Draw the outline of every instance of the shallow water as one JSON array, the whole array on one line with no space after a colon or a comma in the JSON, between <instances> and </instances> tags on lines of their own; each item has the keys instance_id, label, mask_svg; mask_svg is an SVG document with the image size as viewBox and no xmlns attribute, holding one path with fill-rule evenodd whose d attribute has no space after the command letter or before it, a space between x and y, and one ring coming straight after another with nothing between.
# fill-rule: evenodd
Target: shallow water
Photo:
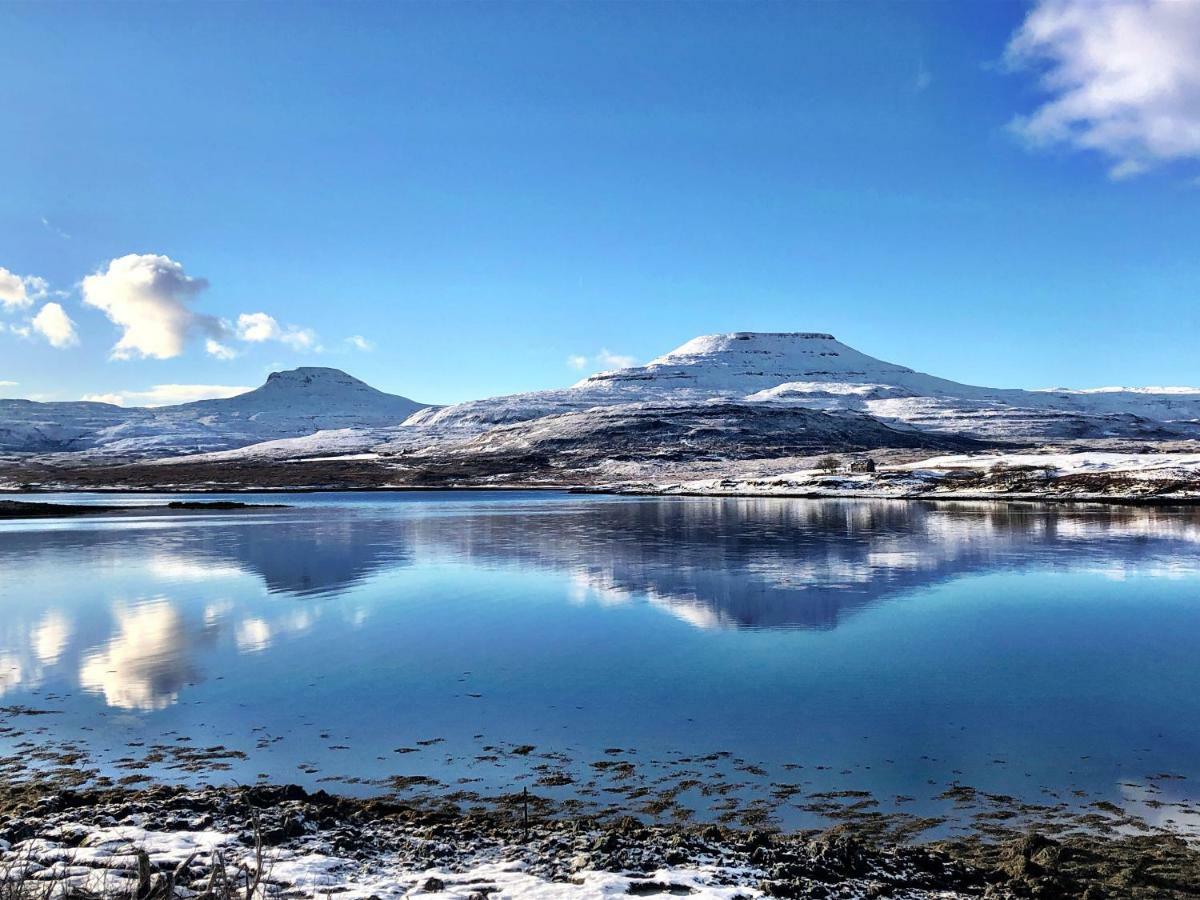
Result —
<instances>
[{"instance_id":1,"label":"shallow water","mask_svg":"<svg viewBox=\"0 0 1200 900\"><path fill-rule=\"evenodd\" d=\"M1133 802L1149 790L1171 800L1195 799L1200 767L1200 697L1196 648L1200 629L1200 510L829 500L582 497L555 493L239 494L295 508L245 512L0 522L0 704L55 710L0 739L4 752L57 741L76 741L103 770L122 776L153 743L223 747L246 752L221 772L189 773L170 757L146 770L168 780L274 779L364 794L381 787L358 782L417 773L486 792L537 786L552 771L575 779L553 791L599 804L632 802L597 761L631 761L646 782L692 772L701 783L737 782L768 795L771 783L911 797L914 811L939 812L931 798L955 782L1031 800ZM775 814L785 824L803 819L792 802L775 800ZM63 495L31 499L112 503L113 495ZM676 799L702 808L707 802L691 784ZM1160 821L1179 812L1140 808ZM163 502L150 494L119 502Z\"/></svg>"}]
</instances>

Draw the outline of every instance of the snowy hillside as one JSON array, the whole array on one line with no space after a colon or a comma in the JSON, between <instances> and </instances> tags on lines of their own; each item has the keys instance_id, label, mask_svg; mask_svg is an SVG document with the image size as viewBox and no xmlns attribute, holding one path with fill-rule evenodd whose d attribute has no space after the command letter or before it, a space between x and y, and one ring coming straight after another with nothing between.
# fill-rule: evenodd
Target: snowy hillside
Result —
<instances>
[{"instance_id":1,"label":"snowy hillside","mask_svg":"<svg viewBox=\"0 0 1200 900\"><path fill-rule=\"evenodd\" d=\"M573 467L595 470L609 462L704 462L890 448L968 450L988 445L1119 439L1151 442L1200 438L1200 390L1183 388L1027 391L961 384L868 356L823 333L733 333L698 337L645 365L596 374L567 388L497 397L437 408L381 392L339 370L309 367L272 374L261 388L234 397L152 409L126 409L105 404L0 401L0 453L77 454L80 460L157 459L212 465L237 460L266 464L290 459L375 458L387 463L474 473L464 462L472 457L489 473L527 474L540 468L561 473Z\"/></svg>"},{"instance_id":2,"label":"snowy hillside","mask_svg":"<svg viewBox=\"0 0 1200 900\"><path fill-rule=\"evenodd\" d=\"M38 403L22 400L0 400L0 452L20 453L81 452L95 456L139 457L177 455L235 448L266 441L310 435L322 430L395 426L423 406L407 398L381 392L335 368L307 367L271 374L263 386L235 397L154 408L126 408L104 403Z\"/></svg>"},{"instance_id":3,"label":"snowy hillside","mask_svg":"<svg viewBox=\"0 0 1200 900\"><path fill-rule=\"evenodd\" d=\"M645 365L596 374L567 389L519 394L420 411L406 424L434 430L470 432L551 415L628 402L669 402L685 404L715 401L798 406L823 411L863 412L895 426L997 439L1078 438L1124 436L1150 439L1200 436L1200 389L1047 391L986 388L957 383L868 356L823 333L732 333L698 337Z\"/></svg>"}]
</instances>

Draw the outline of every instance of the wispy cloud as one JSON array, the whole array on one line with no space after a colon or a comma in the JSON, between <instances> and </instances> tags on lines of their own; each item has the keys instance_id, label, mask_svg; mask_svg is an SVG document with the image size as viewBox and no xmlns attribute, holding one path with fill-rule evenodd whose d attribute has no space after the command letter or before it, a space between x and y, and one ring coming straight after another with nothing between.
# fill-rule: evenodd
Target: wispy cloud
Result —
<instances>
[{"instance_id":1,"label":"wispy cloud","mask_svg":"<svg viewBox=\"0 0 1200 900\"><path fill-rule=\"evenodd\" d=\"M43 226L57 236L63 239L69 240L72 236L55 225L44 216L41 216L40 220Z\"/></svg>"},{"instance_id":2,"label":"wispy cloud","mask_svg":"<svg viewBox=\"0 0 1200 900\"><path fill-rule=\"evenodd\" d=\"M1169 0L1103 0L1039 0L1006 48L1006 60L1014 69L1037 69L1049 98L1031 114L1016 118L1010 126L1033 146L1059 145L1102 154L1111 161L1109 175L1115 179L1132 177L1164 162L1200 158L1200 3Z\"/></svg>"},{"instance_id":3,"label":"wispy cloud","mask_svg":"<svg viewBox=\"0 0 1200 900\"><path fill-rule=\"evenodd\" d=\"M228 398L252 390L252 387L241 386L195 384L160 384L143 391L121 391L85 394L81 399L87 401L102 402L125 406L143 406L152 407L176 404L208 399Z\"/></svg>"},{"instance_id":4,"label":"wispy cloud","mask_svg":"<svg viewBox=\"0 0 1200 900\"><path fill-rule=\"evenodd\" d=\"M615 353L603 347L597 354L589 355L574 354L567 357L567 365L575 370L582 371L590 369L595 370L607 370L631 367L636 364L636 359L632 356Z\"/></svg>"},{"instance_id":5,"label":"wispy cloud","mask_svg":"<svg viewBox=\"0 0 1200 900\"><path fill-rule=\"evenodd\" d=\"M361 335L353 335L345 339L345 343L350 347L357 350L365 352L373 351L376 347L375 343L367 339Z\"/></svg>"},{"instance_id":6,"label":"wispy cloud","mask_svg":"<svg viewBox=\"0 0 1200 900\"><path fill-rule=\"evenodd\" d=\"M205 349L208 354L222 361L227 361L236 358L239 354L235 349L222 342L212 338L205 340Z\"/></svg>"}]
</instances>

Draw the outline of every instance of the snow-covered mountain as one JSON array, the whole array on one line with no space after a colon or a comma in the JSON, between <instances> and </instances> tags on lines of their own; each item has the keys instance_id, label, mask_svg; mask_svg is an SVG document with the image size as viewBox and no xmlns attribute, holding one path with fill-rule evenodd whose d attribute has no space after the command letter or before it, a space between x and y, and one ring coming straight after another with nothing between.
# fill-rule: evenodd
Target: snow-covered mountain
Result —
<instances>
[{"instance_id":1,"label":"snow-covered mountain","mask_svg":"<svg viewBox=\"0 0 1200 900\"><path fill-rule=\"evenodd\" d=\"M488 471L518 472L599 468L612 461L706 461L797 456L828 451L859 451L877 448L972 449L984 444L1127 438L1149 441L1200 438L1200 389L1173 388L1028 391L961 384L868 356L824 333L733 333L698 337L645 365L596 374L567 388L510 395L436 408L379 391L337 369L305 368L272 374L262 387L235 397L150 409L127 409L100 403L40 403L0 400L0 453L81 453L83 458L178 459L211 464L227 460L272 461L353 454L385 457L405 466L471 471L471 459Z\"/></svg>"},{"instance_id":2,"label":"snow-covered mountain","mask_svg":"<svg viewBox=\"0 0 1200 900\"><path fill-rule=\"evenodd\" d=\"M533 392L422 410L409 419L406 425L448 432L470 433L547 416L630 403L695 405L716 402L797 406L820 411L852 411L866 414L897 427L994 439L1200 436L1200 388L1029 391L972 386L933 376L868 356L823 333L763 333L741 332L698 337L647 364L593 375L563 390Z\"/></svg>"},{"instance_id":3,"label":"snow-covered mountain","mask_svg":"<svg viewBox=\"0 0 1200 900\"><path fill-rule=\"evenodd\" d=\"M170 456L236 448L265 441L309 435L320 430L396 426L424 405L407 398L384 393L339 370L322 367L306 367L271 374L261 387L233 397L152 408L126 408L110 404L87 402L39 403L26 400L0 400L0 452L23 453L82 452L93 456L118 457Z\"/></svg>"}]
</instances>

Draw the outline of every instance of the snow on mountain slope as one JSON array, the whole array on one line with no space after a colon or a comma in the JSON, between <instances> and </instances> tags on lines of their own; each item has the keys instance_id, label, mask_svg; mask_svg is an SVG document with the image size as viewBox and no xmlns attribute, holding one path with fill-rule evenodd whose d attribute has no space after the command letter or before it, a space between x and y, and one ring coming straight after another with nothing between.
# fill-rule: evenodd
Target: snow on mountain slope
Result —
<instances>
[{"instance_id":1,"label":"snow on mountain slope","mask_svg":"<svg viewBox=\"0 0 1200 900\"><path fill-rule=\"evenodd\" d=\"M494 445L508 455L569 445L592 456L609 445L632 444L631 453L652 454L654 441L691 446L696 453L735 457L761 443L753 428L762 427L769 445L781 452L788 443L781 423L803 419L776 413L789 410L856 416L838 425L826 420L805 421L809 436L824 432L847 446L875 446L901 432L982 439L992 442L1116 438L1147 440L1200 438L1200 389L1170 388L1029 391L962 384L868 356L823 333L738 333L697 337L646 365L595 374L568 388L503 396L444 407L431 407L379 391L335 368L304 368L273 374L262 387L235 397L152 409L126 409L98 403L39 404L26 401L0 401L0 452L76 452L104 458L190 457L215 453L268 460L350 453L481 452ZM871 419L887 427L882 431L868 427Z\"/></svg>"},{"instance_id":2,"label":"snow on mountain slope","mask_svg":"<svg viewBox=\"0 0 1200 900\"><path fill-rule=\"evenodd\" d=\"M372 428L398 424L424 405L403 397L384 393L335 368L306 367L271 374L262 387L233 397L155 408L125 408L103 403L38 403L20 400L0 400L0 452L83 452L89 455L132 457L197 453L240 447L260 442L311 435L318 431L351 428Z\"/></svg>"},{"instance_id":3,"label":"snow on mountain slope","mask_svg":"<svg viewBox=\"0 0 1200 900\"><path fill-rule=\"evenodd\" d=\"M513 395L418 412L405 424L429 429L467 433L550 415L627 402L703 403L716 400L791 405L826 411L842 410L864 412L896 426L997 438L1138 436L1149 438L1200 435L1200 389L1071 391L1034 391L980 387L958 383L870 357L823 333L739 333L700 336L645 365L596 374L566 389Z\"/></svg>"}]
</instances>

